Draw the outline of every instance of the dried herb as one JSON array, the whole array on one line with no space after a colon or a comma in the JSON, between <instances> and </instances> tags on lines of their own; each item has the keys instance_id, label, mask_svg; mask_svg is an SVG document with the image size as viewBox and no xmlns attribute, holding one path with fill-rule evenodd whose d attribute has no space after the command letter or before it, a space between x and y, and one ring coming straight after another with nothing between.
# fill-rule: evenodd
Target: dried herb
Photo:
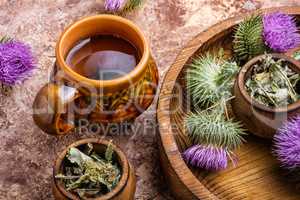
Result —
<instances>
[{"instance_id":1,"label":"dried herb","mask_svg":"<svg viewBox=\"0 0 300 200\"><path fill-rule=\"evenodd\" d=\"M267 106L275 107L284 106L295 102L299 99L299 95L296 91L296 86L300 78L299 74L295 72L289 68L288 63L283 60L274 60L270 55L266 55L263 60L254 66L253 71L250 77L246 82L246 87L248 92L252 98L263 104Z\"/></svg>"},{"instance_id":2,"label":"dried herb","mask_svg":"<svg viewBox=\"0 0 300 200\"><path fill-rule=\"evenodd\" d=\"M118 164L113 162L113 154L114 152L111 142L108 146L104 155L99 155L94 149L93 145L90 143L80 147L81 151L79 148L70 148L67 154L65 159L64 164L63 174L59 174L55 176L58 179L62 180L67 190L75 193L81 198L94 198L105 194L113 190L120 180L121 174Z\"/></svg>"}]
</instances>

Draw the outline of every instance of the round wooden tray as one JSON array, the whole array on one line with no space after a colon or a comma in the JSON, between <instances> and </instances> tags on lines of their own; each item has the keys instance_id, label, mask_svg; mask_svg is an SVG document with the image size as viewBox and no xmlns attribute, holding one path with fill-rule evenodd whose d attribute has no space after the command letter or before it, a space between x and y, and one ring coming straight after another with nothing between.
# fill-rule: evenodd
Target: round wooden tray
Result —
<instances>
[{"instance_id":1,"label":"round wooden tray","mask_svg":"<svg viewBox=\"0 0 300 200\"><path fill-rule=\"evenodd\" d=\"M183 49L167 73L163 83L159 99L157 116L159 124L159 133L160 153L161 161L166 178L171 189L176 199L184 200L195 199L207 200L216 199L225 199L262 200L273 199L283 200L300 199L300 192L297 192L295 187L284 174L284 172L271 153L271 141L266 140L250 135L246 138L247 142L236 152L239 158L239 162L236 167L230 166L226 170L219 172L211 172L203 170L189 168L181 157L181 153L188 143L185 139L185 131L183 127L183 121L185 114L190 108L189 101L189 95L186 94L184 77L187 64L191 63L192 58L207 52L218 52L221 47L225 50L225 55L232 56L232 37L235 26L247 16L243 16L232 18L215 25L197 36ZM264 13L277 11L279 10L296 16L300 24L300 7L281 7L255 11Z\"/></svg>"}]
</instances>

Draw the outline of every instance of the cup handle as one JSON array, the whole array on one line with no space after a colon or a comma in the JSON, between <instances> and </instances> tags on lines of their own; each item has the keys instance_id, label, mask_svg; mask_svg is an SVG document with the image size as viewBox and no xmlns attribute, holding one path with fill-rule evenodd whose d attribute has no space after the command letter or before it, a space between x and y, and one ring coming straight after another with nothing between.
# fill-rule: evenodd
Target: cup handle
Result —
<instances>
[{"instance_id":1,"label":"cup handle","mask_svg":"<svg viewBox=\"0 0 300 200\"><path fill-rule=\"evenodd\" d=\"M64 85L60 85L53 83L48 83L41 88L36 97L33 104L33 118L38 127L42 129L45 132L52 135L64 135L68 133L73 130L75 126L74 123L74 114L69 112L67 108L70 103L81 96L77 89L69 86Z\"/></svg>"}]
</instances>

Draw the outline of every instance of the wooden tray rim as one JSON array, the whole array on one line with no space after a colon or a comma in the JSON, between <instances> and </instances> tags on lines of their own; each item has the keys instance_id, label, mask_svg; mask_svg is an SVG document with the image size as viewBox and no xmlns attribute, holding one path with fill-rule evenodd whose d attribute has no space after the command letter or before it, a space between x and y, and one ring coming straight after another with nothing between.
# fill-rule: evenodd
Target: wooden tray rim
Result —
<instances>
[{"instance_id":1,"label":"wooden tray rim","mask_svg":"<svg viewBox=\"0 0 300 200\"><path fill-rule=\"evenodd\" d=\"M182 158L176 143L172 130L169 110L171 101L172 92L179 74L190 57L206 42L215 36L239 23L247 16L257 13L268 13L277 11L281 11L293 15L300 15L300 6L284 6L282 7L276 7L256 10L224 20L212 26L199 34L186 45L176 58L175 61L168 70L163 80L159 96L157 112L157 117L159 125L159 132L163 148L168 159L173 169L180 179L190 192L201 200L212 199L218 199L215 195L198 180L187 166Z\"/></svg>"}]
</instances>

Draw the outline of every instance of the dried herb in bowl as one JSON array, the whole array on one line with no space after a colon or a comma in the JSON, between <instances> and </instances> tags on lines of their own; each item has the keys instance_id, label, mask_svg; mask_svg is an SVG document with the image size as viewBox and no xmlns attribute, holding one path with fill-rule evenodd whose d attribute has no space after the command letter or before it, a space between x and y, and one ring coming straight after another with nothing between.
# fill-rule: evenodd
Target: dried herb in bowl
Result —
<instances>
[{"instance_id":1,"label":"dried herb in bowl","mask_svg":"<svg viewBox=\"0 0 300 200\"><path fill-rule=\"evenodd\" d=\"M289 66L288 62L281 59L276 60L270 55L266 55L262 61L255 64L251 75L246 81L245 85L248 92L252 98L263 104L267 106L274 107L286 106L297 101L300 97L298 92L296 88L300 78L299 74L293 71Z\"/></svg>"},{"instance_id":2,"label":"dried herb in bowl","mask_svg":"<svg viewBox=\"0 0 300 200\"><path fill-rule=\"evenodd\" d=\"M113 159L113 154L114 152L111 142L107 147L106 151L104 155L99 155L95 150L93 144L89 143L78 148L74 147L70 148L65 158L62 173L55 176L56 179L63 181L64 185L67 190L76 194L81 198L93 198L98 197L107 193L113 190L119 182L121 177L121 171L117 163L115 163Z\"/></svg>"}]
</instances>

